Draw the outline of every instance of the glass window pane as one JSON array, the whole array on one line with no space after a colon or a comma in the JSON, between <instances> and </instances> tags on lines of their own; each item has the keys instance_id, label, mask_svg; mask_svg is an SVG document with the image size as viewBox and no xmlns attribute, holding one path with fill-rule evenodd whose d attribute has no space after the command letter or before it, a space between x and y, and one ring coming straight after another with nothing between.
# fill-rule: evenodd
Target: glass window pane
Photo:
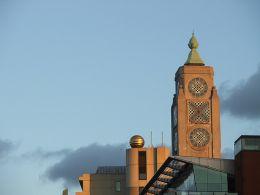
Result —
<instances>
[{"instance_id":1,"label":"glass window pane","mask_svg":"<svg viewBox=\"0 0 260 195\"><path fill-rule=\"evenodd\" d=\"M228 183L227 180L227 174L225 173L221 173L221 183L223 183L227 184Z\"/></svg>"},{"instance_id":2,"label":"glass window pane","mask_svg":"<svg viewBox=\"0 0 260 195\"><path fill-rule=\"evenodd\" d=\"M221 172L216 171L209 169L208 170L208 183L221 183Z\"/></svg>"},{"instance_id":3,"label":"glass window pane","mask_svg":"<svg viewBox=\"0 0 260 195\"><path fill-rule=\"evenodd\" d=\"M201 195L214 195L214 193L212 192L201 192Z\"/></svg>"},{"instance_id":4,"label":"glass window pane","mask_svg":"<svg viewBox=\"0 0 260 195\"><path fill-rule=\"evenodd\" d=\"M194 165L193 167L195 176L195 182L198 183L207 183L207 169L206 169L203 167L198 166Z\"/></svg>"},{"instance_id":5,"label":"glass window pane","mask_svg":"<svg viewBox=\"0 0 260 195\"><path fill-rule=\"evenodd\" d=\"M203 192L208 191L207 188L207 183L196 183L197 191L202 191Z\"/></svg>"},{"instance_id":6,"label":"glass window pane","mask_svg":"<svg viewBox=\"0 0 260 195\"><path fill-rule=\"evenodd\" d=\"M228 190L228 184L226 183L222 183L222 190L223 192L227 192Z\"/></svg>"},{"instance_id":7,"label":"glass window pane","mask_svg":"<svg viewBox=\"0 0 260 195\"><path fill-rule=\"evenodd\" d=\"M221 192L222 191L221 188L221 183L208 183L208 191L217 192Z\"/></svg>"},{"instance_id":8,"label":"glass window pane","mask_svg":"<svg viewBox=\"0 0 260 195\"><path fill-rule=\"evenodd\" d=\"M121 190L121 185L120 181L116 181L115 186L115 188L116 192L120 192Z\"/></svg>"}]
</instances>

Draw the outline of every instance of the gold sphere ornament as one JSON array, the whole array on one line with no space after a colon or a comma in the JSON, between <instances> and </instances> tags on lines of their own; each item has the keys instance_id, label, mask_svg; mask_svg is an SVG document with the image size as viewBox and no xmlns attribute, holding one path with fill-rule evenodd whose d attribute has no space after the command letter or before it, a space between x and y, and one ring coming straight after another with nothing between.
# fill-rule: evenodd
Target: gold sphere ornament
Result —
<instances>
[{"instance_id":1,"label":"gold sphere ornament","mask_svg":"<svg viewBox=\"0 0 260 195\"><path fill-rule=\"evenodd\" d=\"M132 136L129 143L130 143L131 148L142 148L144 146L145 142L142 136L138 135L133 135L135 136Z\"/></svg>"}]
</instances>

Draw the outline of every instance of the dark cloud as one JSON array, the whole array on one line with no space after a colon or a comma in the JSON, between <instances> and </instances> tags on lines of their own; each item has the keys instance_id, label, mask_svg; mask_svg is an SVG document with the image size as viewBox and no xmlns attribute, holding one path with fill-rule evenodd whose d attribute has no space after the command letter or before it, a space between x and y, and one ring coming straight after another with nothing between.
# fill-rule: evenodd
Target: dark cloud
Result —
<instances>
[{"instance_id":1,"label":"dark cloud","mask_svg":"<svg viewBox=\"0 0 260 195\"><path fill-rule=\"evenodd\" d=\"M55 181L61 179L64 181L66 186L70 185L74 185L78 183L78 179L77 178L81 175L86 172L91 173L95 173L97 166L110 166L114 165L117 166L125 164L125 150L126 146L125 144L115 145L105 145L93 144L88 146L80 148L69 153L61 160L57 163L52 166L46 171L45 175L49 180Z\"/></svg>"},{"instance_id":2,"label":"dark cloud","mask_svg":"<svg viewBox=\"0 0 260 195\"><path fill-rule=\"evenodd\" d=\"M32 160L36 159L43 160L47 159L46 160L51 158L62 157L69 154L72 151L68 149L64 149L55 151L48 151L41 149L43 148L39 148L35 150L34 151L23 154L22 157L26 159L34 159Z\"/></svg>"},{"instance_id":3,"label":"dark cloud","mask_svg":"<svg viewBox=\"0 0 260 195\"><path fill-rule=\"evenodd\" d=\"M0 139L0 159L2 159L8 155L10 151L14 148L14 144L11 142L7 140L4 140Z\"/></svg>"},{"instance_id":4,"label":"dark cloud","mask_svg":"<svg viewBox=\"0 0 260 195\"><path fill-rule=\"evenodd\" d=\"M234 150L230 148L224 148L222 152L222 158L225 159L234 159Z\"/></svg>"},{"instance_id":5,"label":"dark cloud","mask_svg":"<svg viewBox=\"0 0 260 195\"><path fill-rule=\"evenodd\" d=\"M258 66L258 68L256 72L250 77L246 80L245 81L241 81L239 84L232 88L228 90L229 95L228 97L223 99L221 106L221 107L224 112L228 112L234 116L238 117L243 118L253 119L260 118L260 66Z\"/></svg>"}]
</instances>

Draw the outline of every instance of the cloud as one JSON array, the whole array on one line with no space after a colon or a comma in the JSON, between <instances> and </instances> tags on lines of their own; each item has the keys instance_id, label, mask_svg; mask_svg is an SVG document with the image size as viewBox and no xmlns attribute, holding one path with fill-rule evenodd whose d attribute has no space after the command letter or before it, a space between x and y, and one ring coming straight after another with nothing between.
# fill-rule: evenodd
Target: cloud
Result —
<instances>
[{"instance_id":1,"label":"cloud","mask_svg":"<svg viewBox=\"0 0 260 195\"><path fill-rule=\"evenodd\" d=\"M46 160L52 158L62 157L69 154L72 151L69 149L65 149L54 151L47 151L41 148L39 148L35 150L34 151L23 154L22 157L26 159L31 159L35 160L33 159Z\"/></svg>"},{"instance_id":2,"label":"cloud","mask_svg":"<svg viewBox=\"0 0 260 195\"><path fill-rule=\"evenodd\" d=\"M245 81L241 81L239 84L232 88L228 90L229 94L228 98L224 98L222 102L221 107L224 112L227 112L236 117L242 118L253 119L260 118L260 66L258 66L258 68L256 72L250 77L246 80Z\"/></svg>"},{"instance_id":3,"label":"cloud","mask_svg":"<svg viewBox=\"0 0 260 195\"><path fill-rule=\"evenodd\" d=\"M8 140L4 140L0 139L0 159L2 159L6 157L11 151L14 147L14 144Z\"/></svg>"},{"instance_id":4,"label":"cloud","mask_svg":"<svg viewBox=\"0 0 260 195\"><path fill-rule=\"evenodd\" d=\"M234 159L234 150L230 148L224 148L222 152L222 158L225 159Z\"/></svg>"},{"instance_id":5,"label":"cloud","mask_svg":"<svg viewBox=\"0 0 260 195\"><path fill-rule=\"evenodd\" d=\"M86 147L82 147L69 153L61 160L52 166L47 169L45 173L45 176L52 181L55 181L61 179L64 181L64 185L69 186L73 185L78 184L78 177L84 173L88 172L93 174L98 166L110 166L114 165L117 166L125 164L125 150L126 146L125 144L113 145L106 145L92 144Z\"/></svg>"}]
</instances>

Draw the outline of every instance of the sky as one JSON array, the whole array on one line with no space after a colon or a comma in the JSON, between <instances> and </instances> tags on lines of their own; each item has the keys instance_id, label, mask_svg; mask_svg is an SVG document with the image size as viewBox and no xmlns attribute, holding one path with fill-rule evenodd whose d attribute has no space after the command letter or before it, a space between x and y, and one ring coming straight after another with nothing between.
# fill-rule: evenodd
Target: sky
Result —
<instances>
[{"instance_id":1,"label":"sky","mask_svg":"<svg viewBox=\"0 0 260 195\"><path fill-rule=\"evenodd\" d=\"M190 51L187 45L193 31L200 44L198 50L205 63L215 68L215 84L221 99L221 116L222 150L225 157L232 157L233 143L241 134L260 135L260 23L260 4L258 0L245 1L241 0L184 1L167 0L159 1L153 0L133 1L119 0L75 0L0 0L0 177L0 195L29 195L61 194L63 188L68 186L71 194L80 189L77 177L87 171L93 172L98 165L124 165L124 151L132 135L139 134L145 138L146 146L150 144L150 132L153 131L153 145L161 145L161 132L163 132L165 143L170 147L170 109L174 92L174 75L179 66L183 65Z\"/></svg>"}]
</instances>

